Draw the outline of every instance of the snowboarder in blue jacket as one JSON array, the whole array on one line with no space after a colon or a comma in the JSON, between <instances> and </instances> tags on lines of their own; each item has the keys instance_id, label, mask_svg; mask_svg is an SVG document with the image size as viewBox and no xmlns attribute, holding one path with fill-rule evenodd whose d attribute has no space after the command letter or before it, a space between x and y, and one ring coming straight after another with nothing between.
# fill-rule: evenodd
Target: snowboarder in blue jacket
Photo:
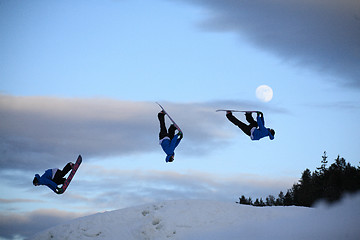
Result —
<instances>
[{"instance_id":1,"label":"snowboarder in blue jacket","mask_svg":"<svg viewBox=\"0 0 360 240\"><path fill-rule=\"evenodd\" d=\"M250 136L251 140L259 140L267 136L272 140L274 139L275 132L273 129L267 128L265 126L264 118L262 112L257 112L257 121L254 120L252 116L252 112L247 112L245 113L246 119L249 123L248 125L242 122L235 117L233 116L231 111L227 111L226 116L228 119L230 121L235 125L239 127L246 135Z\"/></svg>"},{"instance_id":2,"label":"snowboarder in blue jacket","mask_svg":"<svg viewBox=\"0 0 360 240\"><path fill-rule=\"evenodd\" d=\"M62 194L61 190L62 189L57 186L60 185L64 184L65 180L67 179L63 177L73 168L74 164L75 163L70 162L62 169L64 170L59 170L58 168L50 169L46 170L44 174L40 177L40 175L36 174L33 180L33 184L34 186L45 185L47 186L57 194Z\"/></svg>"},{"instance_id":3,"label":"snowboarder in blue jacket","mask_svg":"<svg viewBox=\"0 0 360 240\"><path fill-rule=\"evenodd\" d=\"M166 129L165 120L165 113L162 111L158 113L158 117L160 124L159 143L161 146L163 150L167 155L165 160L167 161L165 162L173 162L175 153L174 152L175 148L177 147L181 140L183 136L181 132L180 132L175 135L176 128L173 123L169 128L168 130Z\"/></svg>"}]
</instances>

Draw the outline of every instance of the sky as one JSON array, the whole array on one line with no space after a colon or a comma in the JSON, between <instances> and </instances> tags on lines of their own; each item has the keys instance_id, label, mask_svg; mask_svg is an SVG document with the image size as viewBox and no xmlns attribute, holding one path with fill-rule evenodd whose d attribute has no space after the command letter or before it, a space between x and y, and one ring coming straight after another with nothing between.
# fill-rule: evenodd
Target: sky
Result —
<instances>
[{"instance_id":1,"label":"sky","mask_svg":"<svg viewBox=\"0 0 360 240\"><path fill-rule=\"evenodd\" d=\"M182 199L210 199L236 202L241 195L264 198L270 194L275 195L292 187L307 167L313 171L321 165L322 155L326 151L330 165L339 154L355 167L359 165L359 147L357 120L360 116L360 2L356 0L316 0L310 1L288 0L266 1L262 0L222 1L180 0L175 1L161 0L146 1L114 0L44 1L0 0L0 239L21 239L42 229L75 217L163 200ZM266 126L276 130L275 139L271 141L267 138L254 142L226 119L224 112L214 112L221 108L263 111ZM42 174L49 168L62 168L69 161L75 161L80 153L83 158L83 163L65 194L58 196L45 186L34 187L31 182L35 174ZM159 124L156 116L160 110L155 101L160 102L183 130L185 136L177 148L174 163L165 163L165 155L158 143ZM270 86L274 93L272 101L262 102L256 98L256 88L264 84ZM246 120L242 113L233 114L241 120Z\"/></svg>"}]
</instances>

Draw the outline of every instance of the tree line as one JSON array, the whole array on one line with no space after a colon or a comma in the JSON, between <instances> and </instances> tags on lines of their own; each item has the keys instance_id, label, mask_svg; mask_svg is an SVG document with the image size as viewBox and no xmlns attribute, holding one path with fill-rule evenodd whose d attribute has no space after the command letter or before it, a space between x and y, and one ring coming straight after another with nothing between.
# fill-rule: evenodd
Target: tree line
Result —
<instances>
[{"instance_id":1,"label":"tree line","mask_svg":"<svg viewBox=\"0 0 360 240\"><path fill-rule=\"evenodd\" d=\"M290 205L311 207L317 200L325 200L331 203L341 199L344 193L351 193L360 190L360 167L353 167L350 163L346 163L345 159L339 156L336 158L334 163L327 167L328 163L327 159L326 150L322 157L321 166L312 172L308 168L303 172L300 180L289 189L287 191L285 195L281 190L277 197L270 195L263 200L262 198L257 198L254 202L251 197L246 198L243 194L236 203L257 206L290 206Z\"/></svg>"}]
</instances>

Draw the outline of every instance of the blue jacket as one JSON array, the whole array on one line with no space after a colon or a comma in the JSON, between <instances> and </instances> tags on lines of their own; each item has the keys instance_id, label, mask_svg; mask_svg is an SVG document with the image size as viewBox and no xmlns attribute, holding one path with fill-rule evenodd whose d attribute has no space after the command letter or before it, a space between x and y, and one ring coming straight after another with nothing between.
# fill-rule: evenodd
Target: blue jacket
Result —
<instances>
[{"instance_id":1,"label":"blue jacket","mask_svg":"<svg viewBox=\"0 0 360 240\"><path fill-rule=\"evenodd\" d=\"M171 156L173 156L175 155L174 151L176 147L177 147L181 140L181 138L179 138L179 135L175 135L173 139L170 142L170 138L166 137L165 138L161 140L160 144L163 150L167 155L166 158L166 162L169 162L169 158L170 160Z\"/></svg>"},{"instance_id":2,"label":"blue jacket","mask_svg":"<svg viewBox=\"0 0 360 240\"><path fill-rule=\"evenodd\" d=\"M257 116L257 118L258 128L253 128L251 132L251 139L254 140L258 140L264 137L269 136L270 140L273 140L274 138L274 136L270 133L270 129L269 128L265 128L265 124L264 119L263 117Z\"/></svg>"},{"instance_id":3,"label":"blue jacket","mask_svg":"<svg viewBox=\"0 0 360 240\"><path fill-rule=\"evenodd\" d=\"M52 180L52 169L47 169L44 174L40 177L39 174L36 174L35 177L37 178L39 186L40 185L45 185L49 187L49 188L55 192L56 192L57 184L53 181Z\"/></svg>"}]
</instances>

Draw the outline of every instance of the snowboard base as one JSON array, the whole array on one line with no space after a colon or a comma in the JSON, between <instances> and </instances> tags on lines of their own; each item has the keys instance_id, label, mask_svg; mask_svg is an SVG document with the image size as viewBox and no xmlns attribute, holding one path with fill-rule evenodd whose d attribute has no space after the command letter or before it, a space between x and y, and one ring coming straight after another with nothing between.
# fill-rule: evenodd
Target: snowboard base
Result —
<instances>
[{"instance_id":1,"label":"snowboard base","mask_svg":"<svg viewBox=\"0 0 360 240\"><path fill-rule=\"evenodd\" d=\"M166 111L162 106L163 105L161 105L157 102L156 102L162 110L168 117L173 124L177 129L180 133L181 131L181 134L183 134L182 130L180 128L176 123Z\"/></svg>"},{"instance_id":2,"label":"snowboard base","mask_svg":"<svg viewBox=\"0 0 360 240\"><path fill-rule=\"evenodd\" d=\"M235 112L244 112L244 113L248 112L252 113L256 112L256 113L261 111L252 111L238 110L223 109L219 109L215 111L218 112L223 111L228 112L226 111Z\"/></svg>"},{"instance_id":3,"label":"snowboard base","mask_svg":"<svg viewBox=\"0 0 360 240\"><path fill-rule=\"evenodd\" d=\"M64 193L69 185L74 176L82 161L82 159L81 155L79 155L76 162L73 167L73 168L70 173L68 177L65 181L61 188L60 192L58 193L60 194Z\"/></svg>"}]
</instances>

